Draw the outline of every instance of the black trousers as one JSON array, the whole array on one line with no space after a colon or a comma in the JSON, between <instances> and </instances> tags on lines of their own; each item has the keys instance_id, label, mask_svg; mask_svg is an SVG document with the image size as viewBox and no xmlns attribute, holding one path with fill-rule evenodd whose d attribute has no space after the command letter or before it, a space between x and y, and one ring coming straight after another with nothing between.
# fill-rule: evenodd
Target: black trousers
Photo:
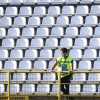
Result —
<instances>
[{"instance_id":1,"label":"black trousers","mask_svg":"<svg viewBox=\"0 0 100 100\"><path fill-rule=\"evenodd\" d=\"M72 77L72 74L70 74L61 78L61 85L60 88L62 92L65 94L69 94L69 84L66 84L66 83L70 83L70 81ZM62 83L63 83L63 84ZM65 83L65 84L64 84Z\"/></svg>"}]
</instances>

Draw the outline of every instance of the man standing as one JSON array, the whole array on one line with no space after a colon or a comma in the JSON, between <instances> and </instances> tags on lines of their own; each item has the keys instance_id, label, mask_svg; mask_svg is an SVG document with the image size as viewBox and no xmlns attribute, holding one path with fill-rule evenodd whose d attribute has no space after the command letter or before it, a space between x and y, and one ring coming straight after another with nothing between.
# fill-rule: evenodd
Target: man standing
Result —
<instances>
[{"instance_id":1,"label":"man standing","mask_svg":"<svg viewBox=\"0 0 100 100\"><path fill-rule=\"evenodd\" d=\"M65 94L69 94L69 84L66 84L67 83L70 83L70 81L72 77L73 61L72 57L69 55L69 53L68 49L64 48L61 49L62 55L63 56L58 58L57 57L56 62L53 67L52 70L54 70L56 66L58 67L63 71L69 71L66 73L62 73L61 76L61 86L60 85L61 91ZM62 84L62 83L66 83L65 84Z\"/></svg>"}]
</instances>

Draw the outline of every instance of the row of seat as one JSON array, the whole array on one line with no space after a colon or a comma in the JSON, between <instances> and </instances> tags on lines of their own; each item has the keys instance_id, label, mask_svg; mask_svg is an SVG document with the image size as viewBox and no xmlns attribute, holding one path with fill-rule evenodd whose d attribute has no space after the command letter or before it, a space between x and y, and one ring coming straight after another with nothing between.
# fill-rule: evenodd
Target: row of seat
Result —
<instances>
[{"instance_id":1,"label":"row of seat","mask_svg":"<svg viewBox=\"0 0 100 100\"><path fill-rule=\"evenodd\" d=\"M37 87L33 84L24 84L22 85L22 89L20 89L20 85L18 84L11 84L10 87L10 93L13 94L19 94L17 93L24 94L34 94L32 93L38 94L36 93L40 94L38 93L43 94L45 94L50 93L54 95L58 93L59 92L59 88L58 85L52 85L50 90L50 85L48 84L38 84ZM69 93L72 94L78 94L78 93L87 95L96 93L99 94L100 94L100 85L96 86L95 84L87 85L89 84L84 84L82 89L82 86L78 84L76 85L70 84L69 89ZM5 91L5 87L4 84L0 84L0 94L7 92ZM8 88L7 86L7 90L8 92Z\"/></svg>"},{"instance_id":2,"label":"row of seat","mask_svg":"<svg viewBox=\"0 0 100 100\"><path fill-rule=\"evenodd\" d=\"M52 3L53 4L60 4L64 3L69 4L76 4L80 3L85 4L98 3L100 3L100 1L98 0L45 0L47 1L43 0L33 0L35 1L31 0L16 0L18 1L12 0L1 0L0 3L0 4L4 5L8 4L13 5L28 4L33 4L33 5L37 3L38 4L48 4Z\"/></svg>"},{"instance_id":3,"label":"row of seat","mask_svg":"<svg viewBox=\"0 0 100 100\"><path fill-rule=\"evenodd\" d=\"M35 38L30 41L28 39L24 38L17 39L15 42L15 40L11 38L6 38L8 39L2 39L2 43L1 47L9 49L14 48L23 48L23 49L32 47L33 48L44 48L42 47L47 48L45 47L50 48L64 47L69 48L76 48L83 49L87 47L90 48L100 48L100 38L91 38L89 42L88 43L88 39L86 38L75 38L75 43L74 40L71 38L61 38L59 42L59 40L56 38L48 38L45 40L41 38ZM60 44L58 43L60 42Z\"/></svg>"},{"instance_id":4,"label":"row of seat","mask_svg":"<svg viewBox=\"0 0 100 100\"><path fill-rule=\"evenodd\" d=\"M0 70L4 69L7 70L17 70L17 69L21 70L21 69L25 70L29 70L33 69L38 70L49 70L47 71L51 70L51 69L55 63L55 61L53 60L48 61L42 60L38 60L34 61L34 65L32 62L33 61L27 60L18 61L20 62L18 63L17 61L13 60L9 60L4 62L2 61L0 61ZM99 70L100 68L100 61L98 60L97 60L93 62L92 60L92 62L88 60L84 61L85 60L81 61L83 60L79 61L79 64L77 64L77 61L74 61L73 66L73 70Z\"/></svg>"},{"instance_id":5,"label":"row of seat","mask_svg":"<svg viewBox=\"0 0 100 100\"><path fill-rule=\"evenodd\" d=\"M10 59L14 60L14 59L18 60L23 59L31 59L29 60L38 58L42 59L40 58L45 59L47 59L56 58L61 56L61 52L58 48L54 53L51 49L41 49L40 51L32 48L30 49L28 49L24 51L25 50L17 49L10 50L12 51L10 53L9 50L5 49L0 49L0 59L3 60ZM83 59L87 59L91 60L99 58L98 59L100 58L100 52L99 50L99 54L98 54L96 49L85 49L84 52L84 54L82 54L83 52L82 51L84 50L79 49L71 49L69 53L71 53L69 54L73 57L74 61L76 58L77 60L82 58Z\"/></svg>"},{"instance_id":6,"label":"row of seat","mask_svg":"<svg viewBox=\"0 0 100 100\"><path fill-rule=\"evenodd\" d=\"M99 16L97 15L100 15L100 5L95 5L91 6L91 8L86 5L78 5L76 9L74 8L76 7L72 6L63 6L62 11L60 6L50 6L47 8L44 6L38 6L33 8L30 6L20 7L19 10L19 15L18 12L18 8L16 6L10 7L6 7L6 10L4 11L3 7L0 7L0 16L8 16L12 17L20 15L18 16L27 16L25 17L34 15L41 16L47 15L52 16L57 16L62 14L67 15L75 15L73 14L79 15L83 15L85 16L89 14L95 15ZM90 14L89 12L90 9ZM76 13L75 11L76 10Z\"/></svg>"},{"instance_id":7,"label":"row of seat","mask_svg":"<svg viewBox=\"0 0 100 100\"><path fill-rule=\"evenodd\" d=\"M42 26L51 27L55 25L60 26L68 26L66 25L73 26L83 26L81 25L88 26L93 26L100 25L99 20L99 18L97 16L93 15L86 16L86 18L81 17L83 16L77 15L71 17L71 21L70 21L68 16L62 15L60 16L59 16L56 18L55 18L52 16L46 16L41 19L39 16L34 16L27 18L21 16L15 17L13 20L15 21L12 21L12 18L11 17L7 17L5 16L1 18L0 19L0 27L10 27L8 26L17 27L32 26L36 27L38 26ZM28 21L25 20L27 19Z\"/></svg>"}]
</instances>

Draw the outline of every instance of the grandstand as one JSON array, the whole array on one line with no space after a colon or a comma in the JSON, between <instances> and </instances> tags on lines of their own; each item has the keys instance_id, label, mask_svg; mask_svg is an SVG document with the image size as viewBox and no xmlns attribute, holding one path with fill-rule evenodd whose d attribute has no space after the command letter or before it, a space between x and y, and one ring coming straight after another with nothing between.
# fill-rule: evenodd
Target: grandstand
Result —
<instances>
[{"instance_id":1,"label":"grandstand","mask_svg":"<svg viewBox=\"0 0 100 100\"><path fill-rule=\"evenodd\" d=\"M85 100L83 99L90 100L100 100L100 0L0 0L0 100L42 100L40 99L47 100ZM60 86L60 72L50 72L55 62L55 58L60 57L61 55L60 48L68 48L70 55L74 58L73 71L73 77L70 84L69 89L69 95L65 95L61 94L59 86Z\"/></svg>"}]
</instances>

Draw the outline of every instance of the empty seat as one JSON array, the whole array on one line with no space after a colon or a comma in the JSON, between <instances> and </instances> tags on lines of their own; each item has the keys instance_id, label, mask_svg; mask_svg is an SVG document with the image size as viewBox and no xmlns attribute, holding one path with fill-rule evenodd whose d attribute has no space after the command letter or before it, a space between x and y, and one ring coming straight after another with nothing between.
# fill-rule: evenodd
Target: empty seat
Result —
<instances>
[{"instance_id":1,"label":"empty seat","mask_svg":"<svg viewBox=\"0 0 100 100\"><path fill-rule=\"evenodd\" d=\"M41 27L37 29L36 36L45 37L49 36L49 29L47 28L41 28Z\"/></svg>"},{"instance_id":2,"label":"empty seat","mask_svg":"<svg viewBox=\"0 0 100 100\"><path fill-rule=\"evenodd\" d=\"M46 70L47 66L46 61L42 60L38 60L34 62L34 69L37 70Z\"/></svg>"},{"instance_id":3,"label":"empty seat","mask_svg":"<svg viewBox=\"0 0 100 100\"><path fill-rule=\"evenodd\" d=\"M0 49L0 59L7 59L8 57L8 50L4 49Z\"/></svg>"},{"instance_id":4,"label":"empty seat","mask_svg":"<svg viewBox=\"0 0 100 100\"><path fill-rule=\"evenodd\" d=\"M24 0L23 3L24 4L34 4L38 1L36 0L32 1L34 0Z\"/></svg>"},{"instance_id":5,"label":"empty seat","mask_svg":"<svg viewBox=\"0 0 100 100\"><path fill-rule=\"evenodd\" d=\"M44 44L43 39L39 38L35 38L31 40L31 47L34 48L39 48L43 47Z\"/></svg>"},{"instance_id":6,"label":"empty seat","mask_svg":"<svg viewBox=\"0 0 100 100\"><path fill-rule=\"evenodd\" d=\"M33 49L29 49L25 51L25 57L23 58L29 59L33 59L37 58L38 55L37 50Z\"/></svg>"},{"instance_id":7,"label":"empty seat","mask_svg":"<svg viewBox=\"0 0 100 100\"><path fill-rule=\"evenodd\" d=\"M82 53L81 49L71 49L70 51L70 55L71 55L73 59L78 59L82 58Z\"/></svg>"},{"instance_id":8,"label":"empty seat","mask_svg":"<svg viewBox=\"0 0 100 100\"><path fill-rule=\"evenodd\" d=\"M42 16L46 14L46 10L45 6L37 6L39 7L34 7L34 11L33 15Z\"/></svg>"},{"instance_id":9,"label":"empty seat","mask_svg":"<svg viewBox=\"0 0 100 100\"><path fill-rule=\"evenodd\" d=\"M97 16L92 16L94 15L90 16L87 16L85 19L85 26L93 26L98 24L98 20Z\"/></svg>"},{"instance_id":10,"label":"empty seat","mask_svg":"<svg viewBox=\"0 0 100 100\"><path fill-rule=\"evenodd\" d=\"M74 37L78 36L78 28L76 27L68 27L67 26L66 31L64 36L69 37Z\"/></svg>"},{"instance_id":11,"label":"empty seat","mask_svg":"<svg viewBox=\"0 0 100 100\"><path fill-rule=\"evenodd\" d=\"M70 26L79 26L83 25L83 17L78 15L74 16L73 17L72 15L71 20Z\"/></svg>"},{"instance_id":12,"label":"empty seat","mask_svg":"<svg viewBox=\"0 0 100 100\"><path fill-rule=\"evenodd\" d=\"M0 16L3 16L4 15L4 11L3 7L0 7Z\"/></svg>"},{"instance_id":13,"label":"empty seat","mask_svg":"<svg viewBox=\"0 0 100 100\"><path fill-rule=\"evenodd\" d=\"M78 70L91 70L92 67L91 62L92 61L80 61L79 64Z\"/></svg>"},{"instance_id":14,"label":"empty seat","mask_svg":"<svg viewBox=\"0 0 100 100\"><path fill-rule=\"evenodd\" d=\"M4 4L2 5L4 5L10 2L7 0L0 0L0 5Z\"/></svg>"},{"instance_id":15,"label":"empty seat","mask_svg":"<svg viewBox=\"0 0 100 100\"><path fill-rule=\"evenodd\" d=\"M37 81L41 81L41 73L29 73L28 76L28 81L32 81L36 82Z\"/></svg>"},{"instance_id":16,"label":"empty seat","mask_svg":"<svg viewBox=\"0 0 100 100\"><path fill-rule=\"evenodd\" d=\"M67 15L73 15L75 13L74 10L74 6L63 6L62 10L62 14Z\"/></svg>"},{"instance_id":17,"label":"empty seat","mask_svg":"<svg viewBox=\"0 0 100 100\"><path fill-rule=\"evenodd\" d=\"M97 61L94 61L93 69L95 70L99 70L100 68L100 61L99 60L95 60Z\"/></svg>"},{"instance_id":18,"label":"empty seat","mask_svg":"<svg viewBox=\"0 0 100 100\"><path fill-rule=\"evenodd\" d=\"M40 18L39 17L31 16L33 17L29 17L28 22L28 26L39 26L40 24Z\"/></svg>"},{"instance_id":19,"label":"empty seat","mask_svg":"<svg viewBox=\"0 0 100 100\"><path fill-rule=\"evenodd\" d=\"M5 13L6 16L14 17L17 16L18 12L17 7L7 7Z\"/></svg>"},{"instance_id":20,"label":"empty seat","mask_svg":"<svg viewBox=\"0 0 100 100\"><path fill-rule=\"evenodd\" d=\"M100 93L100 84L98 87L98 91L97 89L98 93Z\"/></svg>"},{"instance_id":21,"label":"empty seat","mask_svg":"<svg viewBox=\"0 0 100 100\"><path fill-rule=\"evenodd\" d=\"M100 38L91 38L89 45L90 48L100 48Z\"/></svg>"},{"instance_id":22,"label":"empty seat","mask_svg":"<svg viewBox=\"0 0 100 100\"><path fill-rule=\"evenodd\" d=\"M55 73L43 73L43 81L56 81L56 77Z\"/></svg>"},{"instance_id":23,"label":"empty seat","mask_svg":"<svg viewBox=\"0 0 100 100\"><path fill-rule=\"evenodd\" d=\"M65 2L65 0L51 0L51 3L54 4L61 4Z\"/></svg>"},{"instance_id":24,"label":"empty seat","mask_svg":"<svg viewBox=\"0 0 100 100\"><path fill-rule=\"evenodd\" d=\"M22 92L20 93L25 94L31 94L35 92L35 85L33 84L23 84L22 87Z\"/></svg>"},{"instance_id":25,"label":"empty seat","mask_svg":"<svg viewBox=\"0 0 100 100\"><path fill-rule=\"evenodd\" d=\"M13 59L17 59L15 60L23 58L23 54L22 50L18 49L13 49L12 51L11 49L10 58Z\"/></svg>"},{"instance_id":26,"label":"empty seat","mask_svg":"<svg viewBox=\"0 0 100 100\"><path fill-rule=\"evenodd\" d=\"M22 33L22 37L30 38L34 37L35 32L34 29L35 28L29 28L31 27L27 28L23 28Z\"/></svg>"},{"instance_id":27,"label":"empty seat","mask_svg":"<svg viewBox=\"0 0 100 100\"><path fill-rule=\"evenodd\" d=\"M51 26L55 25L55 21L54 17L48 16L44 17L43 16L42 25L45 26Z\"/></svg>"},{"instance_id":28,"label":"empty seat","mask_svg":"<svg viewBox=\"0 0 100 100\"><path fill-rule=\"evenodd\" d=\"M81 86L78 84L71 84L69 87L69 94L76 94L80 93L81 89Z\"/></svg>"},{"instance_id":29,"label":"empty seat","mask_svg":"<svg viewBox=\"0 0 100 100\"><path fill-rule=\"evenodd\" d=\"M26 7L21 7L19 13L19 15L24 16L31 16L32 14L32 8L28 6L27 7L25 6Z\"/></svg>"},{"instance_id":30,"label":"empty seat","mask_svg":"<svg viewBox=\"0 0 100 100\"><path fill-rule=\"evenodd\" d=\"M80 3L85 4L90 4L95 0L81 0Z\"/></svg>"},{"instance_id":31,"label":"empty seat","mask_svg":"<svg viewBox=\"0 0 100 100\"><path fill-rule=\"evenodd\" d=\"M51 93L56 94L59 92L59 86L54 84L53 86L52 84L52 88Z\"/></svg>"},{"instance_id":32,"label":"empty seat","mask_svg":"<svg viewBox=\"0 0 100 100\"><path fill-rule=\"evenodd\" d=\"M94 0L94 4L95 2L96 4L100 3L100 1L98 0Z\"/></svg>"},{"instance_id":33,"label":"empty seat","mask_svg":"<svg viewBox=\"0 0 100 100\"><path fill-rule=\"evenodd\" d=\"M51 36L53 36L58 37L63 36L64 32L63 28L61 27L53 27L51 31Z\"/></svg>"},{"instance_id":34,"label":"empty seat","mask_svg":"<svg viewBox=\"0 0 100 100\"><path fill-rule=\"evenodd\" d=\"M56 24L56 25L61 26L65 26L69 24L69 20L68 16L60 15L62 16L57 17Z\"/></svg>"},{"instance_id":35,"label":"empty seat","mask_svg":"<svg viewBox=\"0 0 100 100\"><path fill-rule=\"evenodd\" d=\"M89 95L87 94L92 94L96 92L96 85L93 84L92 86L92 84L88 85L89 84L85 84L83 85L83 89L82 93L86 94Z\"/></svg>"},{"instance_id":36,"label":"empty seat","mask_svg":"<svg viewBox=\"0 0 100 100\"><path fill-rule=\"evenodd\" d=\"M52 58L53 54L52 56L52 50L50 49L42 49L40 52L40 58Z\"/></svg>"},{"instance_id":37,"label":"empty seat","mask_svg":"<svg viewBox=\"0 0 100 100\"><path fill-rule=\"evenodd\" d=\"M63 48L70 48L74 45L73 44L72 38L62 38L60 41L60 47Z\"/></svg>"},{"instance_id":38,"label":"empty seat","mask_svg":"<svg viewBox=\"0 0 100 100\"><path fill-rule=\"evenodd\" d=\"M94 37L100 37L100 27L96 27L94 33Z\"/></svg>"},{"instance_id":39,"label":"empty seat","mask_svg":"<svg viewBox=\"0 0 100 100\"><path fill-rule=\"evenodd\" d=\"M51 3L51 0L45 0L47 1L43 0L37 0L37 3L40 4L47 4Z\"/></svg>"},{"instance_id":40,"label":"empty seat","mask_svg":"<svg viewBox=\"0 0 100 100\"><path fill-rule=\"evenodd\" d=\"M79 0L65 0L65 3L68 4L76 4L81 1Z\"/></svg>"},{"instance_id":41,"label":"empty seat","mask_svg":"<svg viewBox=\"0 0 100 100\"><path fill-rule=\"evenodd\" d=\"M96 15L100 15L100 5L95 5L91 6L90 14Z\"/></svg>"},{"instance_id":42,"label":"empty seat","mask_svg":"<svg viewBox=\"0 0 100 100\"><path fill-rule=\"evenodd\" d=\"M6 29L4 28L0 28L0 39L5 37L6 35Z\"/></svg>"},{"instance_id":43,"label":"empty seat","mask_svg":"<svg viewBox=\"0 0 100 100\"><path fill-rule=\"evenodd\" d=\"M0 61L0 70L1 70L3 66L2 61Z\"/></svg>"},{"instance_id":44,"label":"empty seat","mask_svg":"<svg viewBox=\"0 0 100 100\"><path fill-rule=\"evenodd\" d=\"M79 38L80 37L86 37L87 38L92 36L93 32L93 31L92 27L81 27L80 32Z\"/></svg>"},{"instance_id":45,"label":"empty seat","mask_svg":"<svg viewBox=\"0 0 100 100\"><path fill-rule=\"evenodd\" d=\"M10 48L14 48L15 44L13 39L9 38L10 39L3 39L2 43L2 47L7 48L7 49Z\"/></svg>"},{"instance_id":46,"label":"empty seat","mask_svg":"<svg viewBox=\"0 0 100 100\"><path fill-rule=\"evenodd\" d=\"M6 61L4 67L4 69L9 70L16 70L17 68L17 62L15 61Z\"/></svg>"},{"instance_id":47,"label":"empty seat","mask_svg":"<svg viewBox=\"0 0 100 100\"><path fill-rule=\"evenodd\" d=\"M100 81L100 73L89 73L88 77L88 81L92 81L97 82L95 81Z\"/></svg>"},{"instance_id":48,"label":"empty seat","mask_svg":"<svg viewBox=\"0 0 100 100\"><path fill-rule=\"evenodd\" d=\"M58 45L58 39L56 38L48 38L47 40L46 38L45 47L52 48L56 48Z\"/></svg>"},{"instance_id":49,"label":"empty seat","mask_svg":"<svg viewBox=\"0 0 100 100\"><path fill-rule=\"evenodd\" d=\"M83 48L87 47L87 39L85 38L76 38L75 41L74 48L85 49Z\"/></svg>"},{"instance_id":50,"label":"empty seat","mask_svg":"<svg viewBox=\"0 0 100 100\"><path fill-rule=\"evenodd\" d=\"M72 82L82 82L86 81L86 74L84 73L74 73L73 76Z\"/></svg>"},{"instance_id":51,"label":"empty seat","mask_svg":"<svg viewBox=\"0 0 100 100\"><path fill-rule=\"evenodd\" d=\"M32 68L32 64L31 61L25 60L23 60L19 62L19 69L26 70L30 70Z\"/></svg>"},{"instance_id":52,"label":"empty seat","mask_svg":"<svg viewBox=\"0 0 100 100\"><path fill-rule=\"evenodd\" d=\"M50 6L48 9L48 15L51 16L58 16L60 13L60 7L58 6Z\"/></svg>"},{"instance_id":53,"label":"empty seat","mask_svg":"<svg viewBox=\"0 0 100 100\"><path fill-rule=\"evenodd\" d=\"M18 1L13 0L9 0L9 2L12 6L12 4L17 5L23 3L24 0L16 0Z\"/></svg>"},{"instance_id":54,"label":"empty seat","mask_svg":"<svg viewBox=\"0 0 100 100\"><path fill-rule=\"evenodd\" d=\"M88 6L77 6L76 10L76 14L79 15L83 15L84 16L88 14L89 13L89 9Z\"/></svg>"},{"instance_id":55,"label":"empty seat","mask_svg":"<svg viewBox=\"0 0 100 100\"><path fill-rule=\"evenodd\" d=\"M29 43L28 39L22 38L18 39L17 38L16 47L19 48L27 48L29 45Z\"/></svg>"},{"instance_id":56,"label":"empty seat","mask_svg":"<svg viewBox=\"0 0 100 100\"><path fill-rule=\"evenodd\" d=\"M12 25L12 19L9 17L1 17L0 20L0 27L8 27Z\"/></svg>"},{"instance_id":57,"label":"empty seat","mask_svg":"<svg viewBox=\"0 0 100 100\"><path fill-rule=\"evenodd\" d=\"M14 18L14 26L17 27L22 27L26 25L26 18L25 17L17 16L19 17Z\"/></svg>"},{"instance_id":58,"label":"empty seat","mask_svg":"<svg viewBox=\"0 0 100 100\"><path fill-rule=\"evenodd\" d=\"M16 94L20 92L20 85L18 84L10 84L10 93L12 94ZM7 87L7 92L8 90L8 85Z\"/></svg>"},{"instance_id":59,"label":"empty seat","mask_svg":"<svg viewBox=\"0 0 100 100\"><path fill-rule=\"evenodd\" d=\"M85 59L95 59L97 57L97 53L95 49L85 49L85 51L83 57Z\"/></svg>"},{"instance_id":60,"label":"empty seat","mask_svg":"<svg viewBox=\"0 0 100 100\"><path fill-rule=\"evenodd\" d=\"M4 84L0 84L0 94L2 94L6 91L5 90Z\"/></svg>"},{"instance_id":61,"label":"empty seat","mask_svg":"<svg viewBox=\"0 0 100 100\"><path fill-rule=\"evenodd\" d=\"M56 48L54 55L55 58L61 57L62 55L61 50L57 49Z\"/></svg>"},{"instance_id":62,"label":"empty seat","mask_svg":"<svg viewBox=\"0 0 100 100\"><path fill-rule=\"evenodd\" d=\"M20 37L20 29L18 28L9 28L8 31L7 37L16 38Z\"/></svg>"},{"instance_id":63,"label":"empty seat","mask_svg":"<svg viewBox=\"0 0 100 100\"><path fill-rule=\"evenodd\" d=\"M3 82L8 81L8 74L6 73L0 73L0 81Z\"/></svg>"},{"instance_id":64,"label":"empty seat","mask_svg":"<svg viewBox=\"0 0 100 100\"><path fill-rule=\"evenodd\" d=\"M13 76L13 81L25 81L26 77L26 74L24 73L14 73Z\"/></svg>"},{"instance_id":65,"label":"empty seat","mask_svg":"<svg viewBox=\"0 0 100 100\"><path fill-rule=\"evenodd\" d=\"M49 60L48 69L48 70L52 70L53 67L56 62L56 60L51 60L50 62ZM61 57L61 56L60 55L60 57Z\"/></svg>"},{"instance_id":66,"label":"empty seat","mask_svg":"<svg viewBox=\"0 0 100 100\"><path fill-rule=\"evenodd\" d=\"M50 92L50 88L49 84L41 84L37 85L37 93L43 94L48 93Z\"/></svg>"}]
</instances>

